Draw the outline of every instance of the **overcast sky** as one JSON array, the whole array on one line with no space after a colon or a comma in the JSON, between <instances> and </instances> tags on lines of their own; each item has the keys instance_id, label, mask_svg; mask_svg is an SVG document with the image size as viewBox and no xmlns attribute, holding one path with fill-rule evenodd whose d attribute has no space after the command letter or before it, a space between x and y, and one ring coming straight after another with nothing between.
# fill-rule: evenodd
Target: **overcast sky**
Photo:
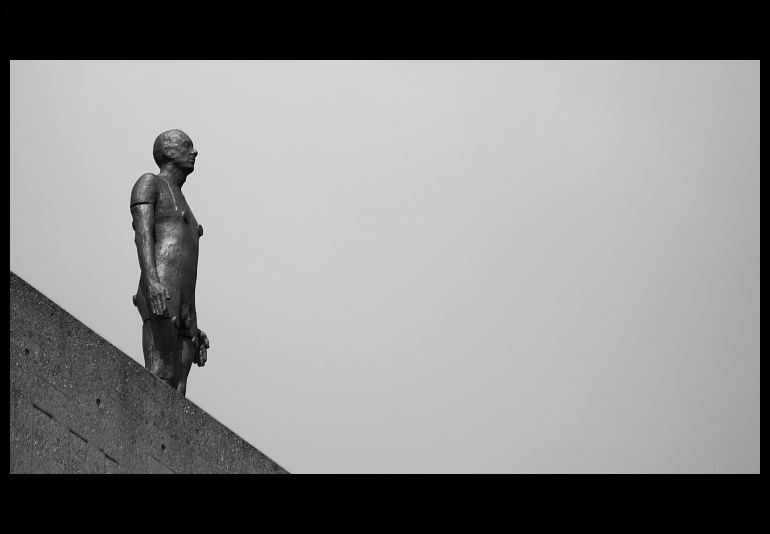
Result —
<instances>
[{"instance_id":1,"label":"overcast sky","mask_svg":"<svg viewBox=\"0 0 770 534\"><path fill-rule=\"evenodd\" d=\"M140 174L158 171L152 157L152 142L162 130L185 130L201 154L182 191L206 233L201 239L197 296L199 324L211 340L208 365L191 370L187 397L291 472L760 472L760 62L341 62L10 62L10 269L138 362L142 362L141 320L131 301L140 273L131 226L129 192Z\"/></svg>"}]
</instances>

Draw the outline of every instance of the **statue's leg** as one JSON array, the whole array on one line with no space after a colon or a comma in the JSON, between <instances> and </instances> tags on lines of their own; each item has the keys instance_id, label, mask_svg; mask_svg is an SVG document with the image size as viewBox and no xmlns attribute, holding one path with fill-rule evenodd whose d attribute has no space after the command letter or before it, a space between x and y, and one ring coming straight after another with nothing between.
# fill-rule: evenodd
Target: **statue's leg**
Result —
<instances>
[{"instance_id":1,"label":"statue's leg","mask_svg":"<svg viewBox=\"0 0 770 534\"><path fill-rule=\"evenodd\" d=\"M189 374L197 348L194 341L190 338L185 336L178 336L176 345L175 370L175 376L179 378L177 389L182 395L186 395L186 385Z\"/></svg>"},{"instance_id":2,"label":"statue's leg","mask_svg":"<svg viewBox=\"0 0 770 534\"><path fill-rule=\"evenodd\" d=\"M148 371L152 369L152 360L154 348L154 344L152 340L152 333L150 327L149 321L144 321L142 328L142 345L145 367Z\"/></svg>"},{"instance_id":3,"label":"statue's leg","mask_svg":"<svg viewBox=\"0 0 770 534\"><path fill-rule=\"evenodd\" d=\"M143 350L145 358L145 367L156 376L164 381L170 386L176 389L179 381L175 373L174 358L176 350L176 327L170 317L154 316L143 323Z\"/></svg>"}]
</instances>

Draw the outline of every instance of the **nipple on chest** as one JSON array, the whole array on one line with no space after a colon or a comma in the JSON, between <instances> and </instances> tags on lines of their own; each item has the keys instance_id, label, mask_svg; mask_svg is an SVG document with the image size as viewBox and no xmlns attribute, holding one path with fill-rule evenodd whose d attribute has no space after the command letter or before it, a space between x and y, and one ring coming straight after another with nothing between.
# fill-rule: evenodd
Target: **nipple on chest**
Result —
<instances>
[{"instance_id":1,"label":"nipple on chest","mask_svg":"<svg viewBox=\"0 0 770 534\"><path fill-rule=\"evenodd\" d=\"M203 229L202 225L198 225L198 232L200 238L203 234Z\"/></svg>"}]
</instances>

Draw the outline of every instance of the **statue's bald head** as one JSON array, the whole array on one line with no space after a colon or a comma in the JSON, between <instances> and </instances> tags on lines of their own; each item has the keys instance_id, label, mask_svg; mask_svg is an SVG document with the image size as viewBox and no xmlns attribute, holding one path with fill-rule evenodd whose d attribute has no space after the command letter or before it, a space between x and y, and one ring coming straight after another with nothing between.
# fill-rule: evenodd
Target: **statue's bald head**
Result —
<instances>
[{"instance_id":1,"label":"statue's bald head","mask_svg":"<svg viewBox=\"0 0 770 534\"><path fill-rule=\"evenodd\" d=\"M153 157L156 163L161 168L164 162L170 159L165 155L164 151L168 149L172 149L185 141L191 139L182 130L173 129L162 133L156 138L153 147Z\"/></svg>"}]
</instances>

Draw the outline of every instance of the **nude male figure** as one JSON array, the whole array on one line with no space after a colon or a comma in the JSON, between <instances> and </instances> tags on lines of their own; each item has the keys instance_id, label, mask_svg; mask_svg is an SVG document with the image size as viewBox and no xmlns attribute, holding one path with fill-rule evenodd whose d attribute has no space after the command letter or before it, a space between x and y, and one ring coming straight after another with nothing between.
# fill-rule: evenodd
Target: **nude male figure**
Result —
<instances>
[{"instance_id":1,"label":"nude male figure","mask_svg":"<svg viewBox=\"0 0 770 534\"><path fill-rule=\"evenodd\" d=\"M200 366L206 365L209 342L206 334L198 328L195 300L199 239L203 231L191 211L181 190L189 174L193 172L197 151L189 137L181 130L168 130L156 138L153 148L153 156L160 169L158 174L146 173L139 178L132 189L130 203L136 245L141 272L138 289L134 302L143 320L142 339L145 367L185 396L188 376L193 362Z\"/></svg>"}]
</instances>

